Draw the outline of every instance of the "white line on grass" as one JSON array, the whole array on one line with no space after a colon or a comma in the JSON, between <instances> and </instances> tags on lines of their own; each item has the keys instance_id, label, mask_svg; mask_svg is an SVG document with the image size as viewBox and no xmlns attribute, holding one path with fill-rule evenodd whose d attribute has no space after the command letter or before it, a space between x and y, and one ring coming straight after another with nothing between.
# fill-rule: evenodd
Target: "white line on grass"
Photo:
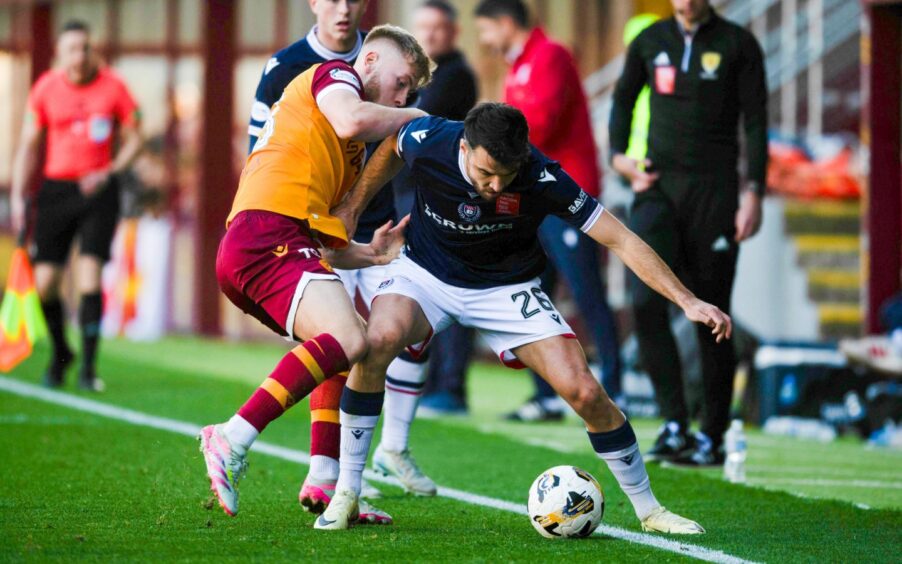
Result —
<instances>
[{"instance_id":1,"label":"white line on grass","mask_svg":"<svg viewBox=\"0 0 902 564\"><path fill-rule=\"evenodd\" d=\"M782 478L753 478L749 480L756 484L779 484L809 486L828 486L851 487L881 489L902 489L902 482L893 482L874 480L853 480L831 479L804 479Z\"/></svg>"},{"instance_id":2,"label":"white line on grass","mask_svg":"<svg viewBox=\"0 0 902 564\"><path fill-rule=\"evenodd\" d=\"M76 396L71 394L47 389L6 377L0 375L0 389L19 396L36 399L93 414L137 425L194 437L202 429L199 425L151 415ZM716 550L602 524L596 533L705 561L726 564L746 564L751 562ZM526 515L524 504L511 502L446 487L438 487L438 495L466 503ZM258 441L253 444L252 450L281 459L306 465L310 462L309 453ZM369 480L396 486L400 485L397 480L367 471L366 476Z\"/></svg>"}]
</instances>

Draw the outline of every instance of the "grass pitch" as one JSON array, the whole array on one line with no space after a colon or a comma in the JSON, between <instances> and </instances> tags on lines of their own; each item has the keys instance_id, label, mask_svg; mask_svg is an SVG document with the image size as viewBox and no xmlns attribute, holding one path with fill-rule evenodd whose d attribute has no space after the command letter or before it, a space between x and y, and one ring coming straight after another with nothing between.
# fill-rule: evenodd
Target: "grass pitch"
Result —
<instances>
[{"instance_id":1,"label":"grass pitch","mask_svg":"<svg viewBox=\"0 0 902 564\"><path fill-rule=\"evenodd\" d=\"M578 541L549 541L536 534L524 516L443 498L413 498L388 485L377 505L396 517L392 527L358 527L347 532L327 533L312 530L313 517L302 511L295 498L307 467L252 451L250 472L241 485L241 514L230 519L212 502L197 444L190 438L0 391L0 451L6 455L0 470L0 561L288 560L449 561L533 561L560 558L576 561L687 560L685 555L602 535ZM827 445L750 434L749 487L724 483L717 471L695 472L649 467L655 493L669 508L701 522L709 532L702 537L664 537L753 561L896 561L902 550L902 454L869 450L850 440ZM442 486L524 504L528 486L540 471L558 464L576 464L592 471L603 485L606 497L605 524L637 532L639 526L628 502L600 460L591 453L585 434L574 420L554 425L521 426L499 422L497 415L527 396L529 384L522 374L479 364L470 376L473 417L416 421L411 444L423 469ZM107 394L86 397L69 386L65 391L112 405L198 425L227 419L285 352L280 346L208 342L191 339L172 339L156 344L104 343L100 371L109 384ZM286 448L306 450L309 445L309 414L302 404L271 425L260 439ZM46 352L40 351L11 376L25 382L38 383ZM644 448L654 435L655 421L634 423Z\"/></svg>"}]
</instances>

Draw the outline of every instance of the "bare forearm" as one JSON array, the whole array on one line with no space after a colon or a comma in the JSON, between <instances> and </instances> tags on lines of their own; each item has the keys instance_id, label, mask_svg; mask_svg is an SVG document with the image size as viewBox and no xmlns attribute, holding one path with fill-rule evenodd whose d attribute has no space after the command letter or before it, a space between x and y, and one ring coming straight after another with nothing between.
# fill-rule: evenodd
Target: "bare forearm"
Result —
<instances>
[{"instance_id":1,"label":"bare forearm","mask_svg":"<svg viewBox=\"0 0 902 564\"><path fill-rule=\"evenodd\" d=\"M24 195L26 186L36 170L37 164L37 147L26 145L20 147L16 154L12 173L11 192L13 197L21 198Z\"/></svg>"},{"instance_id":2,"label":"bare forearm","mask_svg":"<svg viewBox=\"0 0 902 564\"><path fill-rule=\"evenodd\" d=\"M129 168L141 151L143 147L143 138L137 130L132 130L126 135L123 143L115 156L111 165L110 172L114 174L122 172Z\"/></svg>"},{"instance_id":3,"label":"bare forearm","mask_svg":"<svg viewBox=\"0 0 902 564\"><path fill-rule=\"evenodd\" d=\"M328 249L324 249L323 254L326 260L334 267L344 270L353 270L378 265L388 264L392 259L388 255L378 253L373 249L371 245L365 245L351 241L348 247L340 250Z\"/></svg>"},{"instance_id":4,"label":"bare forearm","mask_svg":"<svg viewBox=\"0 0 902 564\"><path fill-rule=\"evenodd\" d=\"M339 208L357 217L364 210L376 193L392 179L403 167L403 161L395 154L394 149L398 138L393 135L381 143L367 163L365 168L357 182L352 188Z\"/></svg>"},{"instance_id":5,"label":"bare forearm","mask_svg":"<svg viewBox=\"0 0 902 564\"><path fill-rule=\"evenodd\" d=\"M682 308L694 298L693 294L686 288L653 249L606 210L605 210L587 233L595 241L607 247L616 255L647 285Z\"/></svg>"},{"instance_id":6,"label":"bare forearm","mask_svg":"<svg viewBox=\"0 0 902 564\"><path fill-rule=\"evenodd\" d=\"M685 307L688 301L694 296L679 280L673 272L653 249L634 233L630 232L623 237L623 243L612 250L645 284L680 307Z\"/></svg>"},{"instance_id":7,"label":"bare forearm","mask_svg":"<svg viewBox=\"0 0 902 564\"><path fill-rule=\"evenodd\" d=\"M421 110L413 108L392 108L368 102L364 102L356 106L352 112L352 117L357 132L352 138L359 141L370 142L382 140L396 132L409 121L427 115Z\"/></svg>"}]
</instances>

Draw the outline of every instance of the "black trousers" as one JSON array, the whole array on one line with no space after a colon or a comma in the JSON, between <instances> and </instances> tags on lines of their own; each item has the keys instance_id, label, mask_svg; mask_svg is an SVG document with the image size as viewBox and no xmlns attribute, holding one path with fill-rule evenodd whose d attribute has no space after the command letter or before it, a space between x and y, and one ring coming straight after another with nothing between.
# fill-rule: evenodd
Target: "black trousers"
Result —
<instances>
[{"instance_id":1,"label":"black trousers","mask_svg":"<svg viewBox=\"0 0 902 564\"><path fill-rule=\"evenodd\" d=\"M662 173L656 185L648 191L636 195L629 220L629 227L655 250L697 297L729 313L739 245L734 241L736 212L738 204L738 177L734 171L704 174ZM688 418L680 361L668 318L668 301L632 275L630 281L641 363L651 377L662 416L667 420L675 420L686 426ZM702 367L703 402L701 412L701 430L719 446L728 424L736 363L735 352L731 341L716 343L708 327L698 324L697 328Z\"/></svg>"}]
</instances>

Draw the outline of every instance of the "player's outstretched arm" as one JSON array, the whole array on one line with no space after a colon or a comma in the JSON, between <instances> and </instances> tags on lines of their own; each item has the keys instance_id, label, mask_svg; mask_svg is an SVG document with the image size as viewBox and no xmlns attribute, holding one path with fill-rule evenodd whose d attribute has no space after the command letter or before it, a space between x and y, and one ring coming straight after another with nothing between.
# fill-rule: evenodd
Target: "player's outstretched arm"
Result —
<instances>
[{"instance_id":1,"label":"player's outstretched arm","mask_svg":"<svg viewBox=\"0 0 902 564\"><path fill-rule=\"evenodd\" d=\"M379 141L396 132L409 121L428 115L421 110L414 108L394 108L360 100L358 95L347 89L337 89L317 100L320 109L340 138L368 142Z\"/></svg>"},{"instance_id":2,"label":"player's outstretched arm","mask_svg":"<svg viewBox=\"0 0 902 564\"><path fill-rule=\"evenodd\" d=\"M409 222L409 213L395 226L391 220L375 231L371 242L367 245L351 242L347 248L339 250L324 249L324 257L334 266L341 269L352 270L371 266L387 264L399 256L400 250L405 243L404 232Z\"/></svg>"},{"instance_id":3,"label":"player's outstretched arm","mask_svg":"<svg viewBox=\"0 0 902 564\"><path fill-rule=\"evenodd\" d=\"M606 210L587 233L592 238L610 249L647 285L679 306L691 321L703 323L711 328L717 342L731 338L732 326L730 317L715 306L698 299L679 280L653 249Z\"/></svg>"},{"instance_id":4,"label":"player's outstretched arm","mask_svg":"<svg viewBox=\"0 0 902 564\"><path fill-rule=\"evenodd\" d=\"M360 177L341 203L332 210L332 215L341 219L345 226L349 237L353 237L359 216L367 206L374 195L400 171L403 166L403 160L394 152L398 136L393 136L383 141L369 159Z\"/></svg>"}]
</instances>

